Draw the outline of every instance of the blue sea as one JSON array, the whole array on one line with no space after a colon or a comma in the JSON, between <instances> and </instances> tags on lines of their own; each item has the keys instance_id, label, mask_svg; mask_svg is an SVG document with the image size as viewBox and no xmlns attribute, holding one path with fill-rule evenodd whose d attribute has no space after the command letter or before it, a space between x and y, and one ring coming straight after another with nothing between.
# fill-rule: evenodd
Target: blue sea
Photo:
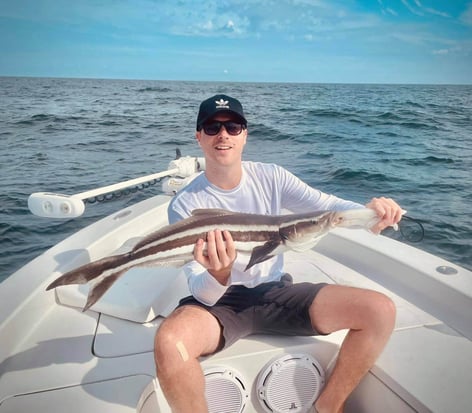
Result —
<instances>
[{"instance_id":1,"label":"blue sea","mask_svg":"<svg viewBox=\"0 0 472 413\"><path fill-rule=\"evenodd\" d=\"M184 155L201 155L194 138L196 114L200 101L216 93L225 93L241 99L247 113L249 136L245 159L278 163L321 190L363 203L375 196L392 196L408 211L408 215L421 220L425 230L424 240L414 245L472 270L472 86L261 83L234 83L171 81L29 78L0 77L0 282L27 262L79 229L114 211L160 192L160 185L155 185L108 202L87 205L85 216L67 221L39 218L28 212L27 199L32 192L45 191L71 194L167 169L178 147Z\"/></svg>"}]
</instances>

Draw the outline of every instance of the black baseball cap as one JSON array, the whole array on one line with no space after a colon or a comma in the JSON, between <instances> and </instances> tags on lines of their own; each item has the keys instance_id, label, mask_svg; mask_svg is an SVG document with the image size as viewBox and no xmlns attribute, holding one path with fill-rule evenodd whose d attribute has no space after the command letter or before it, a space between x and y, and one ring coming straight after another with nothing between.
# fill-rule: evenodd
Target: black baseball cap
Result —
<instances>
[{"instance_id":1,"label":"black baseball cap","mask_svg":"<svg viewBox=\"0 0 472 413\"><path fill-rule=\"evenodd\" d=\"M247 122L243 110L241 103L236 99L223 94L218 94L203 101L200 106L197 118L197 130L200 130L203 124L214 116L219 113L229 113L237 116L241 123L247 126Z\"/></svg>"}]
</instances>

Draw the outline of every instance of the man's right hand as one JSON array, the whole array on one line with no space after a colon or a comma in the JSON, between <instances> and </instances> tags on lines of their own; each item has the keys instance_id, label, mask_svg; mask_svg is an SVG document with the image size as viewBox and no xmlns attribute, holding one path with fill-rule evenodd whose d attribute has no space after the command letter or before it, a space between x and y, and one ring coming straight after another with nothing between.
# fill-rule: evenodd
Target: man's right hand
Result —
<instances>
[{"instance_id":1,"label":"man's right hand","mask_svg":"<svg viewBox=\"0 0 472 413\"><path fill-rule=\"evenodd\" d=\"M229 279L231 275L231 270L237 254L233 240L229 231L214 230L207 233L207 249L205 254L204 249L205 242L203 239L199 239L196 244L194 251L194 259L206 268L211 275L222 285L227 285Z\"/></svg>"}]
</instances>

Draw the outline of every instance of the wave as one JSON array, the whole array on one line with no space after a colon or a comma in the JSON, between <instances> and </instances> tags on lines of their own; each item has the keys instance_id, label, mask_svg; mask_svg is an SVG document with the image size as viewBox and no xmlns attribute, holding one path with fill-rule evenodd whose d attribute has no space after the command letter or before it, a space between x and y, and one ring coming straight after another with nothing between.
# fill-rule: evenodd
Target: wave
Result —
<instances>
[{"instance_id":1,"label":"wave","mask_svg":"<svg viewBox=\"0 0 472 413\"><path fill-rule=\"evenodd\" d=\"M14 125L21 126L32 126L36 124L44 124L42 123L55 124L59 123L61 124L72 121L79 122L87 121L82 117L73 115L63 116L56 115L54 114L40 113L32 115L28 118L24 119L14 122Z\"/></svg>"},{"instance_id":2,"label":"wave","mask_svg":"<svg viewBox=\"0 0 472 413\"><path fill-rule=\"evenodd\" d=\"M404 159L403 161L409 165L414 166L421 166L425 165L428 166L432 164L454 164L455 162L453 159L449 158L445 158L433 156L428 156L423 158L409 159Z\"/></svg>"},{"instance_id":3,"label":"wave","mask_svg":"<svg viewBox=\"0 0 472 413\"><path fill-rule=\"evenodd\" d=\"M391 138L396 138L400 136L399 134L392 131L379 131L375 134L377 135L384 136Z\"/></svg>"},{"instance_id":4,"label":"wave","mask_svg":"<svg viewBox=\"0 0 472 413\"><path fill-rule=\"evenodd\" d=\"M404 104L406 105L413 106L413 107L423 109L425 106L417 102L409 100L406 100Z\"/></svg>"},{"instance_id":5,"label":"wave","mask_svg":"<svg viewBox=\"0 0 472 413\"><path fill-rule=\"evenodd\" d=\"M49 114L37 114L31 116L31 120L36 121L55 121L58 119L55 115Z\"/></svg>"},{"instance_id":6,"label":"wave","mask_svg":"<svg viewBox=\"0 0 472 413\"><path fill-rule=\"evenodd\" d=\"M138 89L137 92L141 93L146 92L154 92L165 93L170 92L173 90L167 87L159 87L155 86L157 87L146 87Z\"/></svg>"},{"instance_id":7,"label":"wave","mask_svg":"<svg viewBox=\"0 0 472 413\"><path fill-rule=\"evenodd\" d=\"M311 109L306 112L308 118L321 119L325 118L328 119L348 121L348 122L372 127L387 126L395 126L408 129L418 129L434 131L441 130L441 124L436 118L426 117L424 115L413 110L403 109L396 111L386 111L381 113L371 110L364 110L354 109L344 110L332 108L326 108L322 109Z\"/></svg>"},{"instance_id":8,"label":"wave","mask_svg":"<svg viewBox=\"0 0 472 413\"><path fill-rule=\"evenodd\" d=\"M396 121L401 122L403 118L397 114L393 112L388 111L386 112L385 112L376 116L375 117L375 118L383 121L387 120L392 121Z\"/></svg>"},{"instance_id":9,"label":"wave","mask_svg":"<svg viewBox=\"0 0 472 413\"><path fill-rule=\"evenodd\" d=\"M304 153L300 156L300 159L309 159L307 160L314 159L321 159L325 160L326 159L330 159L334 157L334 154L330 153L321 153L309 151Z\"/></svg>"},{"instance_id":10,"label":"wave","mask_svg":"<svg viewBox=\"0 0 472 413\"><path fill-rule=\"evenodd\" d=\"M352 115L352 113L349 113L332 108L328 108L324 109L311 109L306 112L310 116L318 117L339 118Z\"/></svg>"},{"instance_id":11,"label":"wave","mask_svg":"<svg viewBox=\"0 0 472 413\"><path fill-rule=\"evenodd\" d=\"M406 121L404 122L400 122L400 126L411 129L422 129L432 131L436 131L441 130L441 128L435 125L430 124L422 122L410 121Z\"/></svg>"},{"instance_id":12,"label":"wave","mask_svg":"<svg viewBox=\"0 0 472 413\"><path fill-rule=\"evenodd\" d=\"M281 141L289 139L291 140L296 138L296 136L282 132L272 127L260 123L256 123L251 126L249 130L249 134L252 139L262 139L266 141Z\"/></svg>"},{"instance_id":13,"label":"wave","mask_svg":"<svg viewBox=\"0 0 472 413\"><path fill-rule=\"evenodd\" d=\"M386 182L389 180L388 176L382 173L376 172L370 172L363 170L355 170L347 168L338 168L333 171L329 172L329 176L333 179L344 181L357 181L361 182L366 181L373 182L371 181L382 182Z\"/></svg>"}]
</instances>

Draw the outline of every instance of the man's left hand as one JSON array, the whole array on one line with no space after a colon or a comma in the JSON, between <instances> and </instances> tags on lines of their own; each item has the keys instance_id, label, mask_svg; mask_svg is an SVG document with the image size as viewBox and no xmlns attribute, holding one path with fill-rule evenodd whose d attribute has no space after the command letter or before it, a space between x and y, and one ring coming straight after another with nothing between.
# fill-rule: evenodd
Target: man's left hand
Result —
<instances>
[{"instance_id":1,"label":"man's left hand","mask_svg":"<svg viewBox=\"0 0 472 413\"><path fill-rule=\"evenodd\" d=\"M377 214L380 220L377 224L370 229L373 233L378 234L384 229L390 226L394 226L396 224L401 220L402 216L405 212L394 200L390 198L381 197L379 198L373 198L370 202L366 204L366 207L374 210Z\"/></svg>"}]
</instances>

